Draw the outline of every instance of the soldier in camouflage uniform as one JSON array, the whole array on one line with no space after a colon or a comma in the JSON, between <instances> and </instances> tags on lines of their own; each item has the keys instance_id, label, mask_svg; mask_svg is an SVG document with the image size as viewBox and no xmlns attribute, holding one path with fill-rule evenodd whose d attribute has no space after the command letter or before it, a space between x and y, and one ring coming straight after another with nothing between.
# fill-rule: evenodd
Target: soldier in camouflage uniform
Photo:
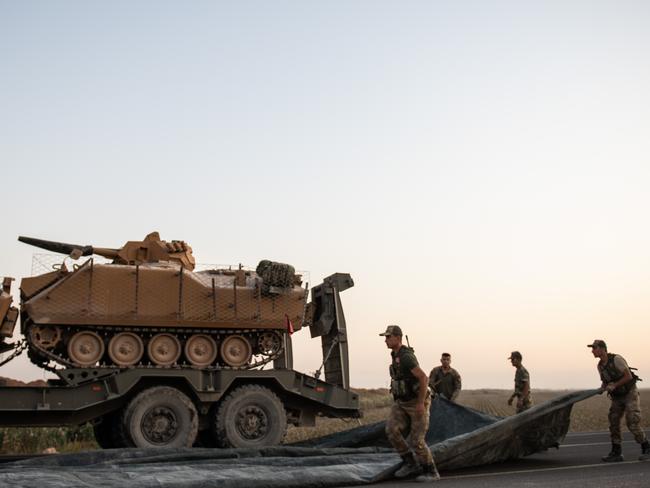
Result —
<instances>
[{"instance_id":1,"label":"soldier in camouflage uniform","mask_svg":"<svg viewBox=\"0 0 650 488\"><path fill-rule=\"evenodd\" d=\"M433 391L443 396L454 403L461 390L462 386L461 377L457 370L450 366L451 360L451 354L444 352L441 357L441 365L432 369L429 376L429 385Z\"/></svg>"},{"instance_id":2,"label":"soldier in camouflage uniform","mask_svg":"<svg viewBox=\"0 0 650 488\"><path fill-rule=\"evenodd\" d=\"M514 381L514 392L508 401L508 405L512 405L514 398L517 398L516 409L516 413L520 413L530 408L532 403L530 384L530 377L528 372L522 364L522 354L518 351L513 351L508 359L516 369Z\"/></svg>"},{"instance_id":3,"label":"soldier in camouflage uniform","mask_svg":"<svg viewBox=\"0 0 650 488\"><path fill-rule=\"evenodd\" d=\"M618 462L623 461L621 445L622 441L621 430L621 421L624 414L627 426L637 442L641 445L641 454L639 458L641 461L650 459L650 446L643 430L640 426L641 422L641 410L639 393L636 385L637 377L633 374L622 356L612 353L608 353L605 341L596 339L587 347L591 348L593 356L600 359L597 366L601 381L601 392L607 391L611 401L609 413L609 427L612 446L611 452L601 459L605 462Z\"/></svg>"},{"instance_id":4,"label":"soldier in camouflage uniform","mask_svg":"<svg viewBox=\"0 0 650 488\"><path fill-rule=\"evenodd\" d=\"M440 478L430 451L425 441L425 437L429 426L429 412L431 400L430 392L427 386L427 374L420 368L412 348L402 345L402 331L400 327L395 325L391 325L379 336L385 336L385 343L391 351L392 362L390 367L391 387L394 403L386 423L386 434L389 440L404 462L395 475L398 479L418 475L416 481L422 482L435 481ZM403 436L410 430L408 443Z\"/></svg>"}]
</instances>

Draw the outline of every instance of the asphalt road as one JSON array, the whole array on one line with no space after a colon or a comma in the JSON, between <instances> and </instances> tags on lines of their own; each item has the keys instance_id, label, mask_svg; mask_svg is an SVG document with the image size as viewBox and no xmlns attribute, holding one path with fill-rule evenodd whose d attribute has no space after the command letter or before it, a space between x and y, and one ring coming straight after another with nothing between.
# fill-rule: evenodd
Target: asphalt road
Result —
<instances>
[{"instance_id":1,"label":"asphalt road","mask_svg":"<svg viewBox=\"0 0 650 488\"><path fill-rule=\"evenodd\" d=\"M485 487L523 487L592 488L601 487L650 488L650 461L640 462L637 459L640 454L640 447L627 431L624 436L623 448L624 462L618 463L603 463L599 459L609 452L611 446L608 432L569 433L560 448L551 450L514 461L493 465L441 473L442 478L435 486L472 488ZM424 485L412 481L398 482L388 481L380 484L366 485L381 488L404 488Z\"/></svg>"}]
</instances>

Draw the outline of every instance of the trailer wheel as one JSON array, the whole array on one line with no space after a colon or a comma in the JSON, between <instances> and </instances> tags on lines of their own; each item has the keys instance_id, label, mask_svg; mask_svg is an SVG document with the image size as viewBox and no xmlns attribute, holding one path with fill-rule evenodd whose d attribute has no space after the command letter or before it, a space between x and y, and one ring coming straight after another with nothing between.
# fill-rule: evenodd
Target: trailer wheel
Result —
<instances>
[{"instance_id":1,"label":"trailer wheel","mask_svg":"<svg viewBox=\"0 0 650 488\"><path fill-rule=\"evenodd\" d=\"M219 447L216 441L214 431L209 428L208 429L200 430L198 433L193 447L208 448L215 448Z\"/></svg>"},{"instance_id":2,"label":"trailer wheel","mask_svg":"<svg viewBox=\"0 0 650 488\"><path fill-rule=\"evenodd\" d=\"M287 427L286 413L283 404L276 394L267 388L257 385L244 385L232 391L221 403L216 414L214 425L217 442L223 447L262 447L280 444L285 435Z\"/></svg>"},{"instance_id":3,"label":"trailer wheel","mask_svg":"<svg viewBox=\"0 0 650 488\"><path fill-rule=\"evenodd\" d=\"M93 425L94 436L97 443L102 449L108 449L118 447L115 442L114 434L116 415L112 414L106 414L100 418L98 422ZM118 421L119 417L117 417Z\"/></svg>"},{"instance_id":4,"label":"trailer wheel","mask_svg":"<svg viewBox=\"0 0 650 488\"><path fill-rule=\"evenodd\" d=\"M198 416L196 408L191 400L184 394L175 388L164 386L159 386L144 390L131 400L125 410L122 418L123 428L135 447L191 447L196 439L198 428Z\"/></svg>"},{"instance_id":5,"label":"trailer wheel","mask_svg":"<svg viewBox=\"0 0 650 488\"><path fill-rule=\"evenodd\" d=\"M96 442L102 449L121 448L135 447L126 433L123 424L123 416L124 408L106 414L99 418L97 423L93 424L93 430Z\"/></svg>"}]
</instances>

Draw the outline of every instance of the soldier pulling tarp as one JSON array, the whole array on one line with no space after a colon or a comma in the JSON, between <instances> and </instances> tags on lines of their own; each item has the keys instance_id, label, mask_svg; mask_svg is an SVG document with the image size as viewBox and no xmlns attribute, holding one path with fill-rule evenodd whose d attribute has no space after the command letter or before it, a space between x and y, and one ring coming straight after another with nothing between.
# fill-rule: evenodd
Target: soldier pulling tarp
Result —
<instances>
[{"instance_id":1,"label":"soldier pulling tarp","mask_svg":"<svg viewBox=\"0 0 650 488\"><path fill-rule=\"evenodd\" d=\"M182 486L186 488L223 487L330 487L368 484L390 479L400 464L400 459L387 445L383 432L383 423L358 428L295 445L252 449L119 449L50 456L0 465L0 485L10 487L37 486L41 488L61 488L69 486L122 487L128 484L144 488L151 487L161 488ZM573 404L597 394L599 390L587 390L562 395L515 416L499 419L441 399L432 402L427 440L441 471L495 463L526 456L558 445L567 433Z\"/></svg>"}]
</instances>

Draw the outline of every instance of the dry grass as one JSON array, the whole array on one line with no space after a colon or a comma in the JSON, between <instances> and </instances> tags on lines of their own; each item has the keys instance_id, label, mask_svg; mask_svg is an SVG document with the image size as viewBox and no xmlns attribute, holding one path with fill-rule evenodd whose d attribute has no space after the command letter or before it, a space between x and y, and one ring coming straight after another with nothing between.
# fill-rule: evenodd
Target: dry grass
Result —
<instances>
[{"instance_id":1,"label":"dry grass","mask_svg":"<svg viewBox=\"0 0 650 488\"><path fill-rule=\"evenodd\" d=\"M603 431L608 429L607 415L610 404L607 394L602 394L574 404L572 409L570 431L574 432L595 431ZM507 401L512 391L506 390L472 390L461 392L458 403L493 415L506 416L515 414L514 407L507 406ZM547 390L533 390L533 404L539 404L565 393L569 391ZM649 425L650 413L647 409L650 408L650 389L640 389L642 409L645 404L647 412L644 421L644 426Z\"/></svg>"},{"instance_id":2,"label":"dry grass","mask_svg":"<svg viewBox=\"0 0 650 488\"><path fill-rule=\"evenodd\" d=\"M82 427L70 428L63 427L47 428L0 428L0 454L28 454L41 453L46 449L53 449L57 452L74 452L98 448L94 438L93 430L88 423Z\"/></svg>"},{"instance_id":3,"label":"dry grass","mask_svg":"<svg viewBox=\"0 0 650 488\"><path fill-rule=\"evenodd\" d=\"M351 420L322 418L316 418L316 427L296 427L290 426L285 439L285 443L291 443L325 435L340 431L347 430L362 425L366 425L385 420L388 415L392 402L392 398L387 389L353 389L360 397L360 405L363 412L363 418Z\"/></svg>"}]
</instances>

